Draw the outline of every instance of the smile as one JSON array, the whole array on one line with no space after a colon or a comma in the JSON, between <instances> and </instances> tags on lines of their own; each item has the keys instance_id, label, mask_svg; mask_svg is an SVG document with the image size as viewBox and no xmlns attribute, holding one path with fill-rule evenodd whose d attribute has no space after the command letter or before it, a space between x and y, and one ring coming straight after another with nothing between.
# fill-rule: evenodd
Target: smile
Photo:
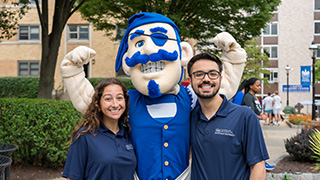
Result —
<instances>
[{"instance_id":1,"label":"smile","mask_svg":"<svg viewBox=\"0 0 320 180\"><path fill-rule=\"evenodd\" d=\"M121 109L117 109L115 110L111 110L112 113L119 112L120 110Z\"/></svg>"},{"instance_id":2,"label":"smile","mask_svg":"<svg viewBox=\"0 0 320 180\"><path fill-rule=\"evenodd\" d=\"M165 65L165 62L161 61L157 61L159 62L152 62L145 64L141 64L141 65L140 69L142 73L148 73L159 72L163 70Z\"/></svg>"}]
</instances>

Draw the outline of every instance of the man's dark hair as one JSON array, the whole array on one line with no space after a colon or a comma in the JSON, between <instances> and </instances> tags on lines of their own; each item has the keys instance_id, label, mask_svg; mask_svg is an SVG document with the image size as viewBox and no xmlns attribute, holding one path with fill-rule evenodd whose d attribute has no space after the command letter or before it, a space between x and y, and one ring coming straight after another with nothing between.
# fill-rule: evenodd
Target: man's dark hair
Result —
<instances>
[{"instance_id":1,"label":"man's dark hair","mask_svg":"<svg viewBox=\"0 0 320 180\"><path fill-rule=\"evenodd\" d=\"M191 77L191 69L195 62L199 60L210 60L216 62L219 68L219 72L222 72L223 68L222 67L222 63L220 59L216 56L214 54L208 53L202 53L197 55L196 55L193 57L191 59L188 63L187 68L189 76Z\"/></svg>"}]
</instances>

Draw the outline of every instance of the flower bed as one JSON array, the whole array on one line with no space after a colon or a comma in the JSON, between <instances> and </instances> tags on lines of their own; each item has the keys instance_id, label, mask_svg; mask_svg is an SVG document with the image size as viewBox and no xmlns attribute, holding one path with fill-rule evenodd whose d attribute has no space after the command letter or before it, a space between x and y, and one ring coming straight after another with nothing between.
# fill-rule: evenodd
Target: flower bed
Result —
<instances>
[{"instance_id":1,"label":"flower bed","mask_svg":"<svg viewBox=\"0 0 320 180\"><path fill-rule=\"evenodd\" d=\"M298 124L302 121L311 120L311 115L295 114L293 114L289 116L289 122L295 125L300 125Z\"/></svg>"}]
</instances>

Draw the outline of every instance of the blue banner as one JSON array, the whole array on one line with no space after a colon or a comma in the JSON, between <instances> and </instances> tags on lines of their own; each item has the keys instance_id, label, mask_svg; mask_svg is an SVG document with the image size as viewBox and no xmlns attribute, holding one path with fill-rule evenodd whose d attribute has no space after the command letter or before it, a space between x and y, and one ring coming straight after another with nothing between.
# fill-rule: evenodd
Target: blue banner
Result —
<instances>
[{"instance_id":1,"label":"blue banner","mask_svg":"<svg viewBox=\"0 0 320 180\"><path fill-rule=\"evenodd\" d=\"M301 66L301 70L300 74L301 80L301 86L310 86L311 84L311 66Z\"/></svg>"},{"instance_id":2,"label":"blue banner","mask_svg":"<svg viewBox=\"0 0 320 180\"><path fill-rule=\"evenodd\" d=\"M289 92L310 92L310 86L294 85L289 85ZM283 85L282 91L285 92L287 92L287 85Z\"/></svg>"}]
</instances>

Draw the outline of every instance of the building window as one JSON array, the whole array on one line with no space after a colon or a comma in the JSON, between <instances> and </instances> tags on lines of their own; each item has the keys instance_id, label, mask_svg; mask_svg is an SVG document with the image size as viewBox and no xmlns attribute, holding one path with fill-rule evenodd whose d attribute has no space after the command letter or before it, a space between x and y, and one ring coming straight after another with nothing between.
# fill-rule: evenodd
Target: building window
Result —
<instances>
[{"instance_id":1,"label":"building window","mask_svg":"<svg viewBox=\"0 0 320 180\"><path fill-rule=\"evenodd\" d=\"M316 54L317 59L320 58L320 46L318 45L317 44L318 48Z\"/></svg>"},{"instance_id":2,"label":"building window","mask_svg":"<svg viewBox=\"0 0 320 180\"><path fill-rule=\"evenodd\" d=\"M265 28L264 27L263 35L278 35L278 23L272 22L274 23L267 24Z\"/></svg>"},{"instance_id":3,"label":"building window","mask_svg":"<svg viewBox=\"0 0 320 180\"><path fill-rule=\"evenodd\" d=\"M18 61L18 76L39 76L40 68L40 61Z\"/></svg>"},{"instance_id":4,"label":"building window","mask_svg":"<svg viewBox=\"0 0 320 180\"><path fill-rule=\"evenodd\" d=\"M320 10L320 0L315 0L315 10Z\"/></svg>"},{"instance_id":5,"label":"building window","mask_svg":"<svg viewBox=\"0 0 320 180\"><path fill-rule=\"evenodd\" d=\"M278 82L278 69L267 68L266 70L270 71L270 74L264 74L264 77L267 78L269 83L274 83Z\"/></svg>"},{"instance_id":6,"label":"building window","mask_svg":"<svg viewBox=\"0 0 320 180\"><path fill-rule=\"evenodd\" d=\"M316 34L320 34L320 22L319 21L315 21L314 24L314 33Z\"/></svg>"},{"instance_id":7,"label":"building window","mask_svg":"<svg viewBox=\"0 0 320 180\"><path fill-rule=\"evenodd\" d=\"M19 40L39 40L40 34L40 30L38 25L19 25Z\"/></svg>"},{"instance_id":8,"label":"building window","mask_svg":"<svg viewBox=\"0 0 320 180\"><path fill-rule=\"evenodd\" d=\"M126 31L126 26L123 24L117 24L116 27L116 40L115 38L116 41L121 40L124 35Z\"/></svg>"},{"instance_id":9,"label":"building window","mask_svg":"<svg viewBox=\"0 0 320 180\"><path fill-rule=\"evenodd\" d=\"M71 40L89 40L89 25L68 25L68 39Z\"/></svg>"},{"instance_id":10,"label":"building window","mask_svg":"<svg viewBox=\"0 0 320 180\"><path fill-rule=\"evenodd\" d=\"M264 46L263 48L264 52L269 58L270 59L277 59L278 57L278 47L276 46Z\"/></svg>"},{"instance_id":11,"label":"building window","mask_svg":"<svg viewBox=\"0 0 320 180\"><path fill-rule=\"evenodd\" d=\"M36 0L29 0L28 4L36 4L35 1ZM25 3L27 1L25 0L19 0L19 3Z\"/></svg>"}]
</instances>

